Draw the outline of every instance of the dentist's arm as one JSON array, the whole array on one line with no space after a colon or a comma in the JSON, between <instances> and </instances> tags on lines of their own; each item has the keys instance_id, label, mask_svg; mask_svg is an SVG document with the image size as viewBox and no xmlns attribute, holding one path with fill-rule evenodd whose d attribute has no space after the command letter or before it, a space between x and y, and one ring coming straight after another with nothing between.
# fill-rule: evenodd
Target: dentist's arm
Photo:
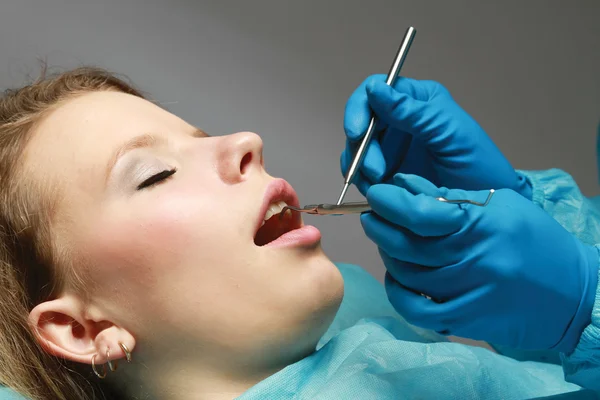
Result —
<instances>
[{"instance_id":1,"label":"dentist's arm","mask_svg":"<svg viewBox=\"0 0 600 400\"><path fill-rule=\"evenodd\" d=\"M553 169L545 171L518 171L530 182L532 189L532 202L549 214L567 230L584 243L591 245L600 243L600 209L589 199L583 195L574 179L567 173L559 169ZM600 391L600 290L597 290L589 324L585 327L575 348L571 353L561 354L566 379L581 386Z\"/></svg>"}]
</instances>

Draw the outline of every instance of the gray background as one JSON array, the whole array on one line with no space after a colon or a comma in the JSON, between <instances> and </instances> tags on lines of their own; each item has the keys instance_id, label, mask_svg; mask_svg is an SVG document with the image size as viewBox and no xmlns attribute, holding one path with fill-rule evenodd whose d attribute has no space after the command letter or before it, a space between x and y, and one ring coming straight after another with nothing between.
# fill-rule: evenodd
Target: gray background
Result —
<instances>
[{"instance_id":1,"label":"gray background","mask_svg":"<svg viewBox=\"0 0 600 400\"><path fill-rule=\"evenodd\" d=\"M228 1L158 0L134 1L112 0L2 0L0 7L0 87L16 86L38 72L36 58L45 56L52 66L72 67L82 64L93 64L123 73L174 113L214 135L246 130L256 131L264 138L266 167L272 175L285 177L297 190L303 203L335 202L342 185L338 162L344 139L342 122L345 102L352 91L367 75L386 72L404 31L410 25L416 26L417 34L402 74L409 77L438 80L448 87L458 102L479 121L517 168L536 169L559 167L573 174L586 195L598 194L595 154L596 127L600 118L600 1L462 1L324 0L284 1L280 0ZM324 247L333 260L360 264L381 280L385 273L375 247L365 238L357 216L342 218L306 218L322 230ZM354 189L346 199L359 201L360 195Z\"/></svg>"}]
</instances>

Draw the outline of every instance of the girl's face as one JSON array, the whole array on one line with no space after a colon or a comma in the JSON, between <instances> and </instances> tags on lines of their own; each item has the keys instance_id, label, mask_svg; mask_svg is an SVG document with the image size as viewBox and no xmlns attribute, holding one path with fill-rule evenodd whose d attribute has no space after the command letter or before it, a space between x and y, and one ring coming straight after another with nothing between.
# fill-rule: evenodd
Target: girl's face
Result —
<instances>
[{"instance_id":1,"label":"girl's face","mask_svg":"<svg viewBox=\"0 0 600 400\"><path fill-rule=\"evenodd\" d=\"M340 273L320 248L320 234L314 227L301 227L299 215L289 216L281 221L272 219L258 232L270 203L299 204L296 195L288 184L267 174L263 166L262 141L256 134L245 132L217 137L211 137L172 114L141 98L117 92L97 92L83 95L64 103L38 125L26 152L27 169L35 178L59 189L62 196L54 216L53 237L57 247L66 251L80 275L86 277L85 318L127 330L147 352L168 361L187 357L216 364L239 363L246 366L303 355L311 351L334 317L343 294L343 283ZM290 230L278 240L264 244Z\"/></svg>"}]
</instances>

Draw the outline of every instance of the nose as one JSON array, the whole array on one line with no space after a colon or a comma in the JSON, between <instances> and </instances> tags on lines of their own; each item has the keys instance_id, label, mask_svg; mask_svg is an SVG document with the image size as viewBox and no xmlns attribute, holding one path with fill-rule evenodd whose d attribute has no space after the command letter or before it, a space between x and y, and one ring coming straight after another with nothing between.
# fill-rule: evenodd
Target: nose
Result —
<instances>
[{"instance_id":1,"label":"nose","mask_svg":"<svg viewBox=\"0 0 600 400\"><path fill-rule=\"evenodd\" d=\"M241 132L230 135L223 136L219 146L217 158L218 166L217 170L221 178L224 182L233 184L245 180L252 171L262 168L263 164L263 158L262 154L263 148L263 144L262 140L257 134L250 132Z\"/></svg>"}]
</instances>

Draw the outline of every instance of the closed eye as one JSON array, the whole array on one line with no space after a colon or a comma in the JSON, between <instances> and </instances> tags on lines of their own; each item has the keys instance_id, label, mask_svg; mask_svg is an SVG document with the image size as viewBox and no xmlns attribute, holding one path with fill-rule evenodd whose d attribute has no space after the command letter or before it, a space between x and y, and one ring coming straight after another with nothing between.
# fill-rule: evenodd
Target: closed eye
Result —
<instances>
[{"instance_id":1,"label":"closed eye","mask_svg":"<svg viewBox=\"0 0 600 400\"><path fill-rule=\"evenodd\" d=\"M170 169L172 170L165 170L150 177L137 186L137 190L141 190L145 188L147 188L156 184L166 179L174 174L178 170L174 169Z\"/></svg>"}]
</instances>

